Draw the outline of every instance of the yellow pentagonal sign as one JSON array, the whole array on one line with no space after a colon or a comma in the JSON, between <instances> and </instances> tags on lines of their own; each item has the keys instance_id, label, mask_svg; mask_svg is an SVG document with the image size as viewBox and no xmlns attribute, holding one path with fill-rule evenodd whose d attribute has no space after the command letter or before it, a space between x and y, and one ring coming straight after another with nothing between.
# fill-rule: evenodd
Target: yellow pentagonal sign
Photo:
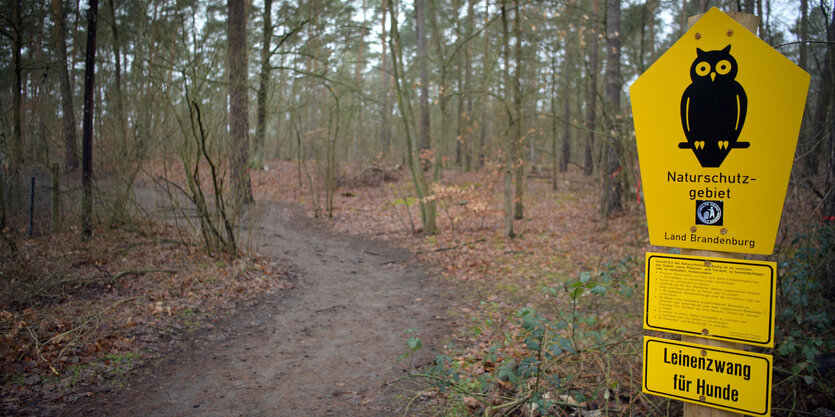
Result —
<instances>
[{"instance_id":1,"label":"yellow pentagonal sign","mask_svg":"<svg viewBox=\"0 0 835 417\"><path fill-rule=\"evenodd\" d=\"M727 252L762 254L772 254L790 173L810 78L807 73L724 13L713 7L630 87L630 91L651 244L655 245Z\"/></svg>"}]
</instances>

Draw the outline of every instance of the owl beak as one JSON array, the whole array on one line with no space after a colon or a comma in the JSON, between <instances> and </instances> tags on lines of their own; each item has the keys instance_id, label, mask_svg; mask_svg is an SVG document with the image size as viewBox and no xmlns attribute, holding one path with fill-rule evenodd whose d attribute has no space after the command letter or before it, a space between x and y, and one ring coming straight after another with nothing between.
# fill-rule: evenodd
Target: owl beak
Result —
<instances>
[{"instance_id":1,"label":"owl beak","mask_svg":"<svg viewBox=\"0 0 835 417\"><path fill-rule=\"evenodd\" d=\"M711 72L710 75L712 83L714 80L715 82L716 73L717 72Z\"/></svg>"}]
</instances>

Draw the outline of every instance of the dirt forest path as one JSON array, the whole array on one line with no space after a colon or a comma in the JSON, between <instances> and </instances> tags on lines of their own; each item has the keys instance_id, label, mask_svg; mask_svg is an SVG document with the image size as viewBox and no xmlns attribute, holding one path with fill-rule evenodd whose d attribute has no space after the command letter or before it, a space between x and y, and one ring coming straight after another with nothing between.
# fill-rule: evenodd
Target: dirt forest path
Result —
<instances>
[{"instance_id":1,"label":"dirt forest path","mask_svg":"<svg viewBox=\"0 0 835 417\"><path fill-rule=\"evenodd\" d=\"M409 360L396 361L398 355L406 350L406 329L416 329L424 344L414 363L425 364L433 358L450 329L446 319L446 311L452 301L447 290L416 265L407 251L362 238L337 235L307 219L291 206L277 202L258 205L257 220L244 238L261 253L291 262L298 272L298 286L282 299L262 299L257 305L235 313L226 324L197 335L111 396L76 408L79 416L391 416L398 407L394 393L383 384L403 374Z\"/></svg>"}]
</instances>

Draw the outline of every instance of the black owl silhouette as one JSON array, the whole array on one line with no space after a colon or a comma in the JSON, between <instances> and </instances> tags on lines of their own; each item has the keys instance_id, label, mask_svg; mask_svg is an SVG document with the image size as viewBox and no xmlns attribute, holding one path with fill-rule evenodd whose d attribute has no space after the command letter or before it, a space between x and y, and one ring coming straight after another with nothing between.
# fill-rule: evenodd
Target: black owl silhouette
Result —
<instances>
[{"instance_id":1,"label":"black owl silhouette","mask_svg":"<svg viewBox=\"0 0 835 417\"><path fill-rule=\"evenodd\" d=\"M730 53L731 45L723 49L707 51L696 48L697 56L690 68L691 83L684 91L681 101L681 122L687 141L679 143L678 147L684 149L692 149L702 167L719 167L733 148L748 148L750 143L738 141L747 114L747 97L743 88L735 79L738 69L737 62Z\"/></svg>"}]
</instances>

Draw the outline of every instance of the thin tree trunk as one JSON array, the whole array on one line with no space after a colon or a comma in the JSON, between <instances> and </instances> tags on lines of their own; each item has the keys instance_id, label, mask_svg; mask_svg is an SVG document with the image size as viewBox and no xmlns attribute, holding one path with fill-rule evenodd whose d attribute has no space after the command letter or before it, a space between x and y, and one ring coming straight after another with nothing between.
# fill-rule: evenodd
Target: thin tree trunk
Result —
<instances>
[{"instance_id":1,"label":"thin tree trunk","mask_svg":"<svg viewBox=\"0 0 835 417\"><path fill-rule=\"evenodd\" d=\"M12 20L13 28L13 70L14 74L12 120L12 136L10 166L10 174L11 188L10 203L13 208L21 204L23 200L22 185L22 169L24 157L24 150L22 128L22 87L22 52L23 46L22 31L21 0L13 0Z\"/></svg>"},{"instance_id":2,"label":"thin tree trunk","mask_svg":"<svg viewBox=\"0 0 835 417\"><path fill-rule=\"evenodd\" d=\"M568 164L570 160L571 146L571 125L570 121L571 115L571 85L570 87L571 62L574 50L571 40L572 36L570 32L566 37L562 76L563 78L562 100L563 108L563 134L562 147L559 162L559 168L560 172L566 172L568 168ZM571 21L571 16L569 11L568 21Z\"/></svg>"},{"instance_id":3,"label":"thin tree trunk","mask_svg":"<svg viewBox=\"0 0 835 417\"><path fill-rule=\"evenodd\" d=\"M245 0L227 0L228 14L228 46L230 134L231 146L230 164L234 198L237 206L249 204L254 201L251 188L250 175L247 168L248 160L248 137L249 123L248 118L247 79L248 59L245 27L246 23Z\"/></svg>"},{"instance_id":4,"label":"thin tree trunk","mask_svg":"<svg viewBox=\"0 0 835 417\"><path fill-rule=\"evenodd\" d=\"M599 9L599 0L592 0L592 11L590 37L590 47L588 69L588 76L586 118L587 139L584 145L584 175L592 175L594 166L593 159L593 152L595 139L597 98L599 38L598 33Z\"/></svg>"},{"instance_id":5,"label":"thin tree trunk","mask_svg":"<svg viewBox=\"0 0 835 417\"><path fill-rule=\"evenodd\" d=\"M271 16L272 6L272 0L264 0L262 36L261 65L259 79L259 88L257 94L257 113L256 130L253 147L253 157L254 165L260 169L264 166L264 153L267 118L266 105L267 107L267 94L269 83L271 68L270 62L271 54L271 40L273 33L273 28Z\"/></svg>"},{"instance_id":6,"label":"thin tree trunk","mask_svg":"<svg viewBox=\"0 0 835 417\"><path fill-rule=\"evenodd\" d=\"M84 111L83 120L82 157L82 208L81 219L83 234L88 239L92 233L92 155L93 123L95 79L96 33L98 5L98 0L89 0L89 7L87 13L88 26L87 37L87 45L85 66Z\"/></svg>"},{"instance_id":7,"label":"thin tree trunk","mask_svg":"<svg viewBox=\"0 0 835 417\"><path fill-rule=\"evenodd\" d=\"M381 43L382 47L381 58L380 82L382 99L381 112L381 117L380 140L384 154L389 154L391 143L391 132L390 119L393 108L393 100L391 100L390 93L392 80L389 74L389 65L387 61L387 51L388 49L386 37L386 29L381 30ZM382 0L381 9L381 27L386 28L388 0Z\"/></svg>"},{"instance_id":8,"label":"thin tree trunk","mask_svg":"<svg viewBox=\"0 0 835 417\"><path fill-rule=\"evenodd\" d=\"M402 58L402 48L398 30L396 5L392 3L389 9L389 16L391 20L391 34L389 41L392 63L392 73L396 89L399 109L403 123L407 149L407 159L421 210L421 216L425 234L433 235L437 233L435 205L427 204L424 199L428 194L428 187L419 159L418 146L412 135L414 127L414 114L408 92L402 85L400 75L403 67Z\"/></svg>"},{"instance_id":9,"label":"thin tree trunk","mask_svg":"<svg viewBox=\"0 0 835 417\"><path fill-rule=\"evenodd\" d=\"M522 48L522 36L520 20L521 20L519 0L514 0L515 15L514 22L514 35L516 39L515 56L516 67L515 72L514 89L515 131L513 135L514 146L513 153L516 165L515 176L514 219L523 219L523 186L524 170L525 166L524 162L523 147L524 140L522 123L523 123L522 113L523 95L521 84L522 73L523 73L521 60Z\"/></svg>"},{"instance_id":10,"label":"thin tree trunk","mask_svg":"<svg viewBox=\"0 0 835 417\"><path fill-rule=\"evenodd\" d=\"M112 43L112 50L114 57L114 88L116 115L119 129L118 134L120 137L115 139L124 144L127 137L127 124L125 116L122 86L122 80L121 55L119 37L115 12L115 7L114 0L108 0L108 4L110 12L111 23L110 27L113 38ZM127 157L126 153L128 149L124 148L122 157Z\"/></svg>"},{"instance_id":11,"label":"thin tree trunk","mask_svg":"<svg viewBox=\"0 0 835 417\"><path fill-rule=\"evenodd\" d=\"M76 125L73 101L73 89L68 68L67 55L66 36L64 24L64 13L62 5L62 0L52 0L52 7L55 20L55 27L56 51L58 63L58 74L61 91L62 109L62 134L64 146L64 167L66 171L73 171L77 169L79 165L78 147L76 140Z\"/></svg>"},{"instance_id":12,"label":"thin tree trunk","mask_svg":"<svg viewBox=\"0 0 835 417\"><path fill-rule=\"evenodd\" d=\"M607 9L607 41L606 92L608 131L610 135L607 139L606 154L606 166L604 182L602 211L606 217L623 211L621 201L622 194L621 173L621 160L623 152L622 145L618 136L618 128L616 117L620 111L621 80L620 65L621 42L620 38L621 0L608 0Z\"/></svg>"},{"instance_id":13,"label":"thin tree trunk","mask_svg":"<svg viewBox=\"0 0 835 417\"><path fill-rule=\"evenodd\" d=\"M511 238L515 237L513 226L512 186L514 147L515 137L514 139L511 132L513 125L513 112L509 109L510 105L509 101L510 89L509 87L511 82L509 67L510 63L509 36L506 0L502 0L500 9L502 25L502 51L504 64L503 69L504 88L503 95L504 104L507 112L508 128L505 141L504 158L504 169L503 189L505 220L505 226L504 233L506 237Z\"/></svg>"},{"instance_id":14,"label":"thin tree trunk","mask_svg":"<svg viewBox=\"0 0 835 417\"><path fill-rule=\"evenodd\" d=\"M827 32L828 43L823 78L821 82L821 95L824 91L828 91L828 99L823 107L818 108L819 114L825 114L825 108L829 108L829 150L830 150L827 175L826 190L826 196L824 208L824 218L830 222L835 222L835 123L832 122L833 114L835 114L835 98L832 97L832 92L835 87L835 57L835 9L833 9L830 23ZM827 118L822 115L817 118L822 121ZM824 129L825 123L820 123L820 130ZM823 103L819 98L819 104Z\"/></svg>"},{"instance_id":15,"label":"thin tree trunk","mask_svg":"<svg viewBox=\"0 0 835 417\"><path fill-rule=\"evenodd\" d=\"M472 153L473 153L471 140L473 129L473 96L471 91L472 81L472 49L471 39L473 35L473 22L475 18L474 4L476 0L468 0L467 18L465 24L465 34L467 41L467 45L465 51L465 79L463 89L466 104L465 109L466 113L463 119L466 124L463 134L465 138L464 157L464 164L465 171L470 171L472 163Z\"/></svg>"},{"instance_id":16,"label":"thin tree trunk","mask_svg":"<svg viewBox=\"0 0 835 417\"><path fill-rule=\"evenodd\" d=\"M483 37L482 52L482 76L479 105L480 107L480 115L479 120L481 127L479 136L478 153L478 162L480 167L484 165L486 156L485 151L487 133L489 124L487 103L488 97L488 84L490 80L490 63L489 44L490 36L486 26L489 20L489 1L485 1L485 13L483 21L485 26Z\"/></svg>"},{"instance_id":17,"label":"thin tree trunk","mask_svg":"<svg viewBox=\"0 0 835 417\"><path fill-rule=\"evenodd\" d=\"M557 91L557 73L558 71L556 59L556 54L552 54L551 65L551 130L552 141L551 142L552 176L552 190L556 191L558 188L558 176L560 161L557 150L558 134Z\"/></svg>"},{"instance_id":18,"label":"thin tree trunk","mask_svg":"<svg viewBox=\"0 0 835 417\"><path fill-rule=\"evenodd\" d=\"M419 70L420 83L419 96L418 148L421 154L431 148L430 123L428 87L429 81L428 72L426 34L425 0L415 0L414 4L416 24L417 48L417 63ZM421 158L422 165L426 171L432 162L427 158Z\"/></svg>"}]
</instances>

